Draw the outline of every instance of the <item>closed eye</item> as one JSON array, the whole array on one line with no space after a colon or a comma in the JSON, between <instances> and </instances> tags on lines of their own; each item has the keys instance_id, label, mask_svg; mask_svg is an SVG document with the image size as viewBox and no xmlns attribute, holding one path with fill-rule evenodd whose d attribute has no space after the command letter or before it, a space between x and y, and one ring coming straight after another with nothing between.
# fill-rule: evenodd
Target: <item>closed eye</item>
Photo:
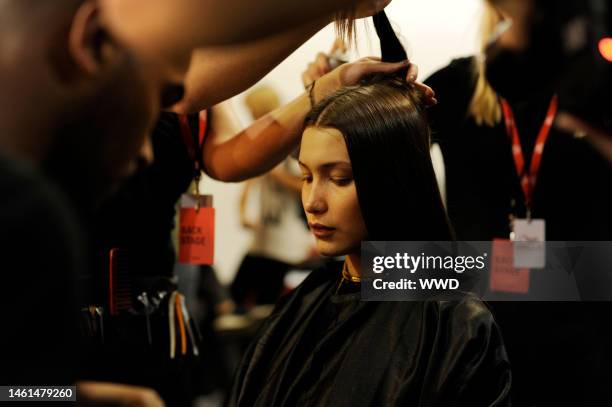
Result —
<instances>
[{"instance_id":1,"label":"closed eye","mask_svg":"<svg viewBox=\"0 0 612 407\"><path fill-rule=\"evenodd\" d=\"M340 186L346 186L350 184L353 180L352 178L331 178L332 182L337 185Z\"/></svg>"}]
</instances>

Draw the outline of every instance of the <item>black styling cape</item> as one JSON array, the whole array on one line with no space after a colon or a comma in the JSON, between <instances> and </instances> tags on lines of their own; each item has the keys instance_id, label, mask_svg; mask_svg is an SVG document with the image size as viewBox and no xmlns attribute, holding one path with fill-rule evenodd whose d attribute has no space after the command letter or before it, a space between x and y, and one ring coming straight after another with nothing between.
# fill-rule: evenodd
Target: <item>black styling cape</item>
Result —
<instances>
[{"instance_id":1,"label":"black styling cape","mask_svg":"<svg viewBox=\"0 0 612 407\"><path fill-rule=\"evenodd\" d=\"M469 297L459 302L432 301L422 302L360 302L359 286L345 281L336 293L340 280L340 264L314 271L294 292L282 299L249 348L239 368L228 402L229 406L413 406L509 406L510 369L499 330L489 310L480 300Z\"/></svg>"}]
</instances>

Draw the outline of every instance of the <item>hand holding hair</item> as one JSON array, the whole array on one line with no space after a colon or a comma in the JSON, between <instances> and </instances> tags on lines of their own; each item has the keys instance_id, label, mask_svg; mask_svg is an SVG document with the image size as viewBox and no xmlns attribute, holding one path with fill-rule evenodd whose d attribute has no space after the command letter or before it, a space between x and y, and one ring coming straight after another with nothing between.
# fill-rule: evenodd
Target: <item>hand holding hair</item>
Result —
<instances>
[{"instance_id":1,"label":"hand holding hair","mask_svg":"<svg viewBox=\"0 0 612 407\"><path fill-rule=\"evenodd\" d=\"M302 80L303 86L307 89L317 80L326 74L332 71L330 60L330 56L322 52L319 52L316 57L314 61L308 64L307 69L302 74Z\"/></svg>"},{"instance_id":2,"label":"hand holding hair","mask_svg":"<svg viewBox=\"0 0 612 407\"><path fill-rule=\"evenodd\" d=\"M382 60L386 62L396 62L408 59L407 53L393 28L384 10L372 17L375 28L380 41ZM414 85L417 90L421 92L425 106L430 107L437 104L434 91L429 87L416 81L418 77L418 67L412 63L405 71L399 71L397 75L401 76L405 75L406 80Z\"/></svg>"},{"instance_id":3,"label":"hand holding hair","mask_svg":"<svg viewBox=\"0 0 612 407\"><path fill-rule=\"evenodd\" d=\"M423 102L426 107L430 107L435 106L438 102L435 96L434 90L430 87L422 83L417 82L418 74L418 66L411 63L408 69L406 77L406 81L413 84L416 89L421 92L423 98Z\"/></svg>"},{"instance_id":4,"label":"hand holding hair","mask_svg":"<svg viewBox=\"0 0 612 407\"><path fill-rule=\"evenodd\" d=\"M316 103L328 95L345 86L356 85L365 77L377 74L388 75L394 75L404 77L407 82L412 83L417 90L421 93L423 102L427 108L437 104L434 91L429 87L416 81L418 77L418 67L410 62L404 49L383 9L389 2L384 0L379 4L381 11L374 15L373 19L381 45L382 59L373 57L363 58L353 63L341 65L332 71L330 56L323 53L317 54L315 61L309 64L306 71L302 75L302 81L310 96L312 104ZM346 30L359 15L358 11L356 16L346 16L348 23L340 21L339 31ZM360 7L373 2L369 0L361 3ZM337 40L332 51L339 45Z\"/></svg>"},{"instance_id":5,"label":"hand holding hair","mask_svg":"<svg viewBox=\"0 0 612 407\"><path fill-rule=\"evenodd\" d=\"M315 71L315 65L311 65L307 71L303 75L303 80L312 79L311 83L316 80L315 86L312 89L313 101L317 103L330 94L343 87L357 84L365 77L378 74L386 75L390 75L403 70L407 70L407 81L412 83L423 94L423 101L427 107L436 105L435 93L431 88L423 84L415 82L418 75L418 67L407 60L393 63L381 62L379 58L373 57L366 57L351 63L344 64L322 76L318 77Z\"/></svg>"},{"instance_id":6,"label":"hand holding hair","mask_svg":"<svg viewBox=\"0 0 612 407\"><path fill-rule=\"evenodd\" d=\"M380 59L373 57L366 57L353 62L342 65L317 79L314 87L311 93L316 104L330 94L346 86L356 85L365 77L377 74L389 75L410 67L410 62L406 60L401 62L391 63L381 62Z\"/></svg>"}]
</instances>

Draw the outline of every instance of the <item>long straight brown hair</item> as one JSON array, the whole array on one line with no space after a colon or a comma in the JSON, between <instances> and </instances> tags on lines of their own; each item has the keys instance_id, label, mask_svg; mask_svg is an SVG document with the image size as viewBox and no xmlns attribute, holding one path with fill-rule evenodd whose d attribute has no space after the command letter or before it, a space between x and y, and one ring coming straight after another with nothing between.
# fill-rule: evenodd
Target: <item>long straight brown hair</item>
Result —
<instances>
[{"instance_id":1,"label":"long straight brown hair","mask_svg":"<svg viewBox=\"0 0 612 407\"><path fill-rule=\"evenodd\" d=\"M430 131L425 117L420 93L409 84L398 78L379 78L372 78L358 86L347 87L330 96L315 106L305 121L305 126L311 126L337 129L343 134L351 162L360 206L370 240L443 241L452 240L452 232L443 206L430 155Z\"/></svg>"}]
</instances>

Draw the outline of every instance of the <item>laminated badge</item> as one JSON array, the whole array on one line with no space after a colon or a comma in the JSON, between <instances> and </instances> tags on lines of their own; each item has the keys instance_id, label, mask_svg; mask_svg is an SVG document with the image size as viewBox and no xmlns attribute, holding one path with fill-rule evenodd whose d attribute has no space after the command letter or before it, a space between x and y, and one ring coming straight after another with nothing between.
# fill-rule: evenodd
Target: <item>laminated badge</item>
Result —
<instances>
[{"instance_id":1,"label":"laminated badge","mask_svg":"<svg viewBox=\"0 0 612 407\"><path fill-rule=\"evenodd\" d=\"M214 243L215 221L215 213L211 195L204 195L198 196L190 194L184 194L181 199L180 219L179 230L179 262L184 264L201 265L212 265L214 262Z\"/></svg>"}]
</instances>

